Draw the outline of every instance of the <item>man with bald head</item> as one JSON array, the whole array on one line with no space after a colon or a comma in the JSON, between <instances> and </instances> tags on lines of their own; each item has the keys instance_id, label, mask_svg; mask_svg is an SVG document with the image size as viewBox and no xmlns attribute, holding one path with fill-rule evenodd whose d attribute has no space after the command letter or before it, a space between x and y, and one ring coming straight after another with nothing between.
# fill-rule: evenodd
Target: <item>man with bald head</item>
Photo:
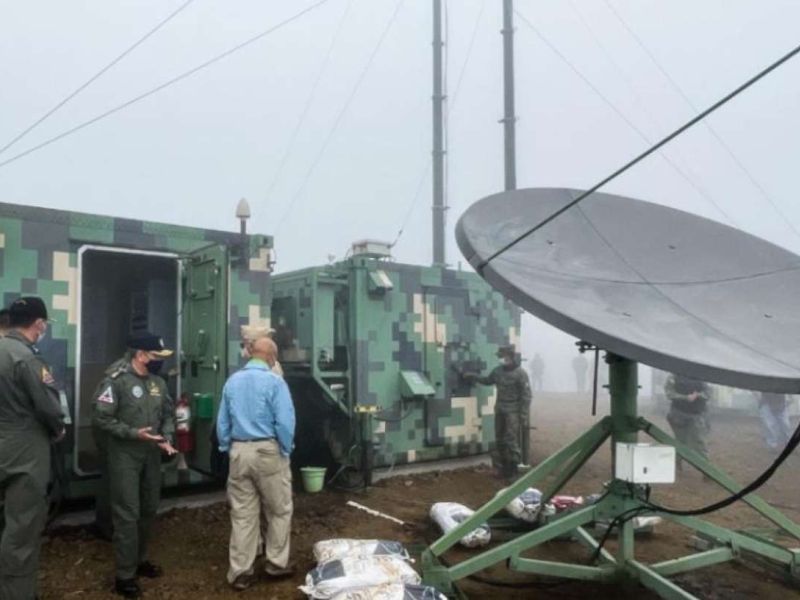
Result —
<instances>
[{"instance_id":1,"label":"man with bald head","mask_svg":"<svg viewBox=\"0 0 800 600\"><path fill-rule=\"evenodd\" d=\"M243 325L240 330L242 342L241 343L242 354L244 358L249 358L252 354L252 348L254 343L258 340L264 338L274 339L275 330L265 326L255 325ZM284 373L281 365L277 358L278 352L276 348L275 357L271 365L272 372L283 378Z\"/></svg>"},{"instance_id":2,"label":"man with bald head","mask_svg":"<svg viewBox=\"0 0 800 600\"><path fill-rule=\"evenodd\" d=\"M229 548L228 582L236 590L245 590L253 584L253 566L257 553L261 529L260 522L262 512L268 522L266 540L266 573L271 577L290 576L289 555L292 503L290 456L293 447L295 413L288 387L284 380L272 372L277 356L277 347L269 337L259 337L248 344L249 362L229 378L224 387L217 422L217 434L220 452L230 452L230 463L227 490L232 526Z\"/></svg>"}]
</instances>

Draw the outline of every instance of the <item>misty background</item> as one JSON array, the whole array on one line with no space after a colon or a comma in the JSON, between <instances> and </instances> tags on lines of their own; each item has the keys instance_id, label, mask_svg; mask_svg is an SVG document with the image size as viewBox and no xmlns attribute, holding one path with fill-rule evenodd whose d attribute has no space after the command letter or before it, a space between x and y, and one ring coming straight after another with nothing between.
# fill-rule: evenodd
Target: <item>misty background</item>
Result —
<instances>
[{"instance_id":1,"label":"misty background","mask_svg":"<svg viewBox=\"0 0 800 600\"><path fill-rule=\"evenodd\" d=\"M328 0L290 23L184 79L28 155L18 155L152 89L275 26L316 2L141 0L3 2L0 27L0 149L174 11L180 10L169 22L39 126L0 154L0 201L235 231L234 208L242 196L252 204L251 231L275 236L278 273L342 258L355 239L395 240L394 257L403 263L431 263L431 72L432 2L425 0ZM587 188L796 45L800 3L787 0L751 1L516 0L515 28L518 185ZM800 251L800 208L794 194L800 126L797 111L800 77L800 58L786 64L708 119L667 147L603 189L663 204L733 225L796 252ZM501 2L497 0L445 0L448 105L447 261L456 268L461 262L452 227L470 203L503 187ZM538 351L545 359L544 388L552 390L574 389L574 340L528 315L523 320L522 352L529 358Z\"/></svg>"}]
</instances>

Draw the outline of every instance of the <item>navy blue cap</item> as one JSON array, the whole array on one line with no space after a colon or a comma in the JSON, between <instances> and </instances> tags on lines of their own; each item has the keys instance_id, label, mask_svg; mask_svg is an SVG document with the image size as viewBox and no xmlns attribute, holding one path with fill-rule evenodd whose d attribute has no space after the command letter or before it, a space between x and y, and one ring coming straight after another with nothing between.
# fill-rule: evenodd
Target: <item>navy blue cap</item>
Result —
<instances>
[{"instance_id":1,"label":"navy blue cap","mask_svg":"<svg viewBox=\"0 0 800 600\"><path fill-rule=\"evenodd\" d=\"M46 305L41 298L33 296L21 297L12 302L8 309L8 318L12 326L22 325L38 319L48 320L48 315Z\"/></svg>"},{"instance_id":2,"label":"navy blue cap","mask_svg":"<svg viewBox=\"0 0 800 600\"><path fill-rule=\"evenodd\" d=\"M151 352L157 356L162 357L168 357L172 355L173 351L166 348L162 338L148 332L138 332L130 336L127 343L128 348L136 350Z\"/></svg>"}]
</instances>

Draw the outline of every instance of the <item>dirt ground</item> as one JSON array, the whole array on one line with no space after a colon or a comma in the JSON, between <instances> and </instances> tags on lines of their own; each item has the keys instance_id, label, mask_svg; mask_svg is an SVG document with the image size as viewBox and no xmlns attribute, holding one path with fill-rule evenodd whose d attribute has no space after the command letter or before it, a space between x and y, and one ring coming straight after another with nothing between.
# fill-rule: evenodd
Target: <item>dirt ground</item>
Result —
<instances>
[{"instance_id":1,"label":"dirt ground","mask_svg":"<svg viewBox=\"0 0 800 600\"><path fill-rule=\"evenodd\" d=\"M291 599L304 597L297 589L313 564L311 547L316 540L338 537L401 539L416 551L439 534L426 515L434 501L457 501L476 508L503 486L484 467L456 471L395 477L379 482L366 493L347 493L327 490L317 495L296 494L291 557L298 571L293 578L281 581L262 580L247 592L233 593L225 582L229 520L224 503L196 509L175 509L161 516L155 527L151 558L163 566L167 574L162 579L142 582L146 598L172 600L231 598ZM80 528L57 532L45 542L42 555L41 587L43 599L71 598L76 600L112 598L113 559L111 545L94 539ZM799 588L788 585L780 575L760 567L731 563L682 576L677 583L700 598L715 599L758 598L762 600L800 598ZM710 452L714 462L743 483L748 483L770 463L771 457L763 447L756 417L722 414L713 416ZM588 398L575 395L541 394L536 398L532 412L532 448L534 465L562 446L593 423ZM462 588L472 598L617 598L646 599L656 597L644 589L576 583L544 584L498 566L483 573L492 580L513 581L527 587L509 588L467 580ZM656 502L679 508L702 506L727 495L718 487L704 482L698 472L686 471L674 486L659 486L653 495ZM797 479L800 457L791 457L761 492L761 496L800 523L800 487ZM688 530L662 523L652 536L638 541L637 557L647 563L691 553ZM610 451L606 446L564 490L568 494L587 494L599 491L610 472ZM764 527L768 524L741 503L712 516L710 520L732 527ZM532 555L557 560L587 561L586 551L568 542L551 542ZM345 506L350 499L393 515L411 524L405 528ZM455 550L448 554L449 560L461 560L474 551ZM662 414L649 415L659 426L667 427ZM600 416L607 411L607 401L600 401Z\"/></svg>"}]
</instances>

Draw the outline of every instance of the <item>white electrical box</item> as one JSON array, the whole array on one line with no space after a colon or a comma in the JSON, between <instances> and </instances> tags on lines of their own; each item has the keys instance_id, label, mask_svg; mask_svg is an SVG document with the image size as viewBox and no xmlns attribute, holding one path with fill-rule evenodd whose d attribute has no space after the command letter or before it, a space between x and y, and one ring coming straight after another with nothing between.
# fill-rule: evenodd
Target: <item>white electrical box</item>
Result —
<instances>
[{"instance_id":1,"label":"white electrical box","mask_svg":"<svg viewBox=\"0 0 800 600\"><path fill-rule=\"evenodd\" d=\"M676 454L674 446L665 445L629 443L616 443L615 478L632 483L675 483Z\"/></svg>"}]
</instances>

